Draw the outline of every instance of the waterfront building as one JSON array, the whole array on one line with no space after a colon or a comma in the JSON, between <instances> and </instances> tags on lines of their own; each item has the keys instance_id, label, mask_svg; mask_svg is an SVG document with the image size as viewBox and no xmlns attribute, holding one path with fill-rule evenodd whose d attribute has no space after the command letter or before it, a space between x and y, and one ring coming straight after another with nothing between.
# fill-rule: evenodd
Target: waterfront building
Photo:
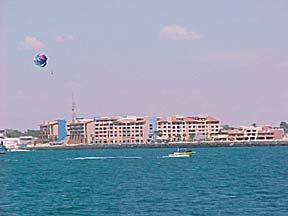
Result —
<instances>
[{"instance_id":1,"label":"waterfront building","mask_svg":"<svg viewBox=\"0 0 288 216\"><path fill-rule=\"evenodd\" d=\"M181 116L173 116L171 117L157 117L157 131L158 137L163 140L168 142L172 141L173 142L181 142L204 139L210 139L214 135L219 133L219 127L220 121L212 117L204 116L185 117Z\"/></svg>"},{"instance_id":2,"label":"waterfront building","mask_svg":"<svg viewBox=\"0 0 288 216\"><path fill-rule=\"evenodd\" d=\"M76 119L72 121L67 123L67 134L68 144L91 143L92 143L93 139L94 131L94 119L88 119L80 118L76 118Z\"/></svg>"},{"instance_id":3,"label":"waterfront building","mask_svg":"<svg viewBox=\"0 0 288 216\"><path fill-rule=\"evenodd\" d=\"M29 145L33 143L34 139L32 136L21 136L18 138L8 138L6 137L2 139L3 144L6 148L11 150L12 149L26 148Z\"/></svg>"},{"instance_id":4,"label":"waterfront building","mask_svg":"<svg viewBox=\"0 0 288 216\"><path fill-rule=\"evenodd\" d=\"M21 146L20 141L20 139L18 138L4 138L2 141L4 146L8 149L15 149L19 148L20 144Z\"/></svg>"},{"instance_id":5,"label":"waterfront building","mask_svg":"<svg viewBox=\"0 0 288 216\"><path fill-rule=\"evenodd\" d=\"M215 118L207 116L190 116L186 117L178 116L160 117L134 116L111 117L77 118L71 121L67 122L63 120L47 121L40 124L40 133L38 142L43 143L54 143L77 144L81 143L110 144L132 144L153 143L176 142L184 142L205 140L224 141L242 141L265 140L281 140L284 136L284 129L276 129L270 126L243 126L239 128L227 130L220 130L220 122ZM28 137L27 143L32 140Z\"/></svg>"},{"instance_id":6,"label":"waterfront building","mask_svg":"<svg viewBox=\"0 0 288 216\"><path fill-rule=\"evenodd\" d=\"M62 142L66 137L66 121L61 119L62 120L49 121L45 121L40 124L40 130L38 138L38 142L42 143L55 142Z\"/></svg>"},{"instance_id":7,"label":"waterfront building","mask_svg":"<svg viewBox=\"0 0 288 216\"><path fill-rule=\"evenodd\" d=\"M276 129L271 126L241 126L240 128L227 130L223 130L222 133L226 135L227 135L227 140L234 141L252 141L259 140L257 141L266 140L280 140L284 138L284 131L281 127Z\"/></svg>"},{"instance_id":8,"label":"waterfront building","mask_svg":"<svg viewBox=\"0 0 288 216\"><path fill-rule=\"evenodd\" d=\"M148 117L136 116L126 116L124 117L103 117L94 119L95 129L94 133L93 142L97 144L125 144L131 144L144 143L148 142L149 135L149 131L153 134L153 124L151 119L150 122ZM149 122L150 124L151 127L149 127Z\"/></svg>"},{"instance_id":9,"label":"waterfront building","mask_svg":"<svg viewBox=\"0 0 288 216\"><path fill-rule=\"evenodd\" d=\"M34 137L32 136L21 136L19 137L20 141L20 144L24 146L32 144L34 141Z\"/></svg>"}]
</instances>

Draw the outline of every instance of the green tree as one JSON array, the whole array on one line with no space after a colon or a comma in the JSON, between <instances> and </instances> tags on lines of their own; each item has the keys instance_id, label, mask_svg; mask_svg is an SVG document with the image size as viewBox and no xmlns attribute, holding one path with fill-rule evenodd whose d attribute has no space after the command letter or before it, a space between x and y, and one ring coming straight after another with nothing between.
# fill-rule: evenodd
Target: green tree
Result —
<instances>
[{"instance_id":1,"label":"green tree","mask_svg":"<svg viewBox=\"0 0 288 216\"><path fill-rule=\"evenodd\" d=\"M157 136L162 137L163 133L162 131L157 131Z\"/></svg>"},{"instance_id":2,"label":"green tree","mask_svg":"<svg viewBox=\"0 0 288 216\"><path fill-rule=\"evenodd\" d=\"M38 137L40 132L39 130L35 130L29 129L27 131L23 132L18 130L12 129L7 129L6 128L5 133L8 138L19 138L21 136L27 136Z\"/></svg>"},{"instance_id":3,"label":"green tree","mask_svg":"<svg viewBox=\"0 0 288 216\"><path fill-rule=\"evenodd\" d=\"M29 129L23 134L26 136L38 137L40 132L39 130L33 130Z\"/></svg>"},{"instance_id":4,"label":"green tree","mask_svg":"<svg viewBox=\"0 0 288 216\"><path fill-rule=\"evenodd\" d=\"M167 141L170 142L172 141L172 137L171 134L168 134L168 138Z\"/></svg>"},{"instance_id":5,"label":"green tree","mask_svg":"<svg viewBox=\"0 0 288 216\"><path fill-rule=\"evenodd\" d=\"M288 124L286 122L282 121L281 120L280 127L281 128L283 128L285 133L287 133L288 131Z\"/></svg>"},{"instance_id":6,"label":"green tree","mask_svg":"<svg viewBox=\"0 0 288 216\"><path fill-rule=\"evenodd\" d=\"M178 143L181 139L181 135L179 134L178 134L176 135L177 139Z\"/></svg>"},{"instance_id":7,"label":"green tree","mask_svg":"<svg viewBox=\"0 0 288 216\"><path fill-rule=\"evenodd\" d=\"M229 125L223 125L222 128L224 130L234 129Z\"/></svg>"},{"instance_id":8,"label":"green tree","mask_svg":"<svg viewBox=\"0 0 288 216\"><path fill-rule=\"evenodd\" d=\"M22 132L18 130L11 129L7 129L6 128L5 133L8 138L19 138L19 137L24 135L23 132Z\"/></svg>"},{"instance_id":9,"label":"green tree","mask_svg":"<svg viewBox=\"0 0 288 216\"><path fill-rule=\"evenodd\" d=\"M153 135L154 139L157 139L157 137L162 137L163 134L162 131L158 130L160 131L154 131Z\"/></svg>"},{"instance_id":10,"label":"green tree","mask_svg":"<svg viewBox=\"0 0 288 216\"><path fill-rule=\"evenodd\" d=\"M193 141L195 137L195 134L189 134L189 137L190 141Z\"/></svg>"},{"instance_id":11,"label":"green tree","mask_svg":"<svg viewBox=\"0 0 288 216\"><path fill-rule=\"evenodd\" d=\"M187 141L186 140L187 135L185 134L183 134L183 141Z\"/></svg>"}]
</instances>

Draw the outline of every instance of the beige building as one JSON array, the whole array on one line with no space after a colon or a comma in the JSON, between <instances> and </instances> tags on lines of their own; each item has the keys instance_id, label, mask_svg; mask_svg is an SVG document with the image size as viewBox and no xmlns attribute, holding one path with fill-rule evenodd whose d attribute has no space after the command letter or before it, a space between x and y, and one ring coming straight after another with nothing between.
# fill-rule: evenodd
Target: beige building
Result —
<instances>
[{"instance_id":1,"label":"beige building","mask_svg":"<svg viewBox=\"0 0 288 216\"><path fill-rule=\"evenodd\" d=\"M196 139L205 139L210 138L214 135L219 134L219 120L211 117L205 116L186 117L178 116L173 116L171 117L157 117L157 135L158 139L163 139L163 140L175 142L180 141L190 141Z\"/></svg>"},{"instance_id":2,"label":"beige building","mask_svg":"<svg viewBox=\"0 0 288 216\"><path fill-rule=\"evenodd\" d=\"M66 137L66 121L62 119L62 120L49 121L45 121L40 124L40 130L38 138L38 142L42 143L55 142L62 142Z\"/></svg>"},{"instance_id":3,"label":"beige building","mask_svg":"<svg viewBox=\"0 0 288 216\"><path fill-rule=\"evenodd\" d=\"M94 131L94 120L92 119L84 119L80 118L82 119L76 119L73 121L68 122L66 126L67 128L67 135L68 143L71 144L88 143L92 143Z\"/></svg>"},{"instance_id":4,"label":"beige building","mask_svg":"<svg viewBox=\"0 0 288 216\"><path fill-rule=\"evenodd\" d=\"M284 132L283 128L275 129L271 126L256 126L258 127L252 126L241 126L240 128L227 130L223 130L223 134L227 136L227 140L234 141L245 141L264 140L280 140L284 138Z\"/></svg>"},{"instance_id":5,"label":"beige building","mask_svg":"<svg viewBox=\"0 0 288 216\"><path fill-rule=\"evenodd\" d=\"M58 134L58 122L56 121L45 121L40 124L40 130L38 138L38 140L42 143L52 142L57 140Z\"/></svg>"},{"instance_id":6,"label":"beige building","mask_svg":"<svg viewBox=\"0 0 288 216\"><path fill-rule=\"evenodd\" d=\"M115 143L122 144L122 143L129 144L146 143L148 138L149 128L149 124L148 117L132 116L128 116L126 117L106 117L96 118L94 122L95 125L94 138L93 142L97 144L111 144Z\"/></svg>"}]
</instances>

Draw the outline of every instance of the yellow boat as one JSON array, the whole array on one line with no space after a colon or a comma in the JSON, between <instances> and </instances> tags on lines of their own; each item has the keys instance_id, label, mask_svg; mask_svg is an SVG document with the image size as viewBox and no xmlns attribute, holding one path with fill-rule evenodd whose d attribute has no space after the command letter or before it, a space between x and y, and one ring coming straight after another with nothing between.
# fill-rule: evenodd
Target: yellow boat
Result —
<instances>
[{"instance_id":1,"label":"yellow boat","mask_svg":"<svg viewBox=\"0 0 288 216\"><path fill-rule=\"evenodd\" d=\"M177 151L169 154L168 157L191 157L193 153L191 150L180 151L179 147L178 149L177 147Z\"/></svg>"}]
</instances>

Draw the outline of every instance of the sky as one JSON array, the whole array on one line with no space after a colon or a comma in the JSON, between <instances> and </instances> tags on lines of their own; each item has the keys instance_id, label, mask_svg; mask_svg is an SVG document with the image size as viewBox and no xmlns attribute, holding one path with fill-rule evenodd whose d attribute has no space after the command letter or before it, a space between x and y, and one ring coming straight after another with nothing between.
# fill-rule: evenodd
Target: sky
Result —
<instances>
[{"instance_id":1,"label":"sky","mask_svg":"<svg viewBox=\"0 0 288 216\"><path fill-rule=\"evenodd\" d=\"M286 90L288 78L288 30L287 26L288 14L288 0L243 0L239 1L223 0L214 1L180 0L147 0L143 1L127 0L109 0L105 1L93 0L52 0L41 2L34 0L0 0L0 128L29 129L37 129L42 121L64 118L68 120L72 118L71 107L73 93L77 106L77 115L82 117L131 115L168 116L176 114L186 116L207 115L219 119L221 124L227 124L235 126L257 124L279 126L281 121L288 121L288 94ZM48 57L48 65L44 68L34 66L33 59L37 53L45 53Z\"/></svg>"}]
</instances>

